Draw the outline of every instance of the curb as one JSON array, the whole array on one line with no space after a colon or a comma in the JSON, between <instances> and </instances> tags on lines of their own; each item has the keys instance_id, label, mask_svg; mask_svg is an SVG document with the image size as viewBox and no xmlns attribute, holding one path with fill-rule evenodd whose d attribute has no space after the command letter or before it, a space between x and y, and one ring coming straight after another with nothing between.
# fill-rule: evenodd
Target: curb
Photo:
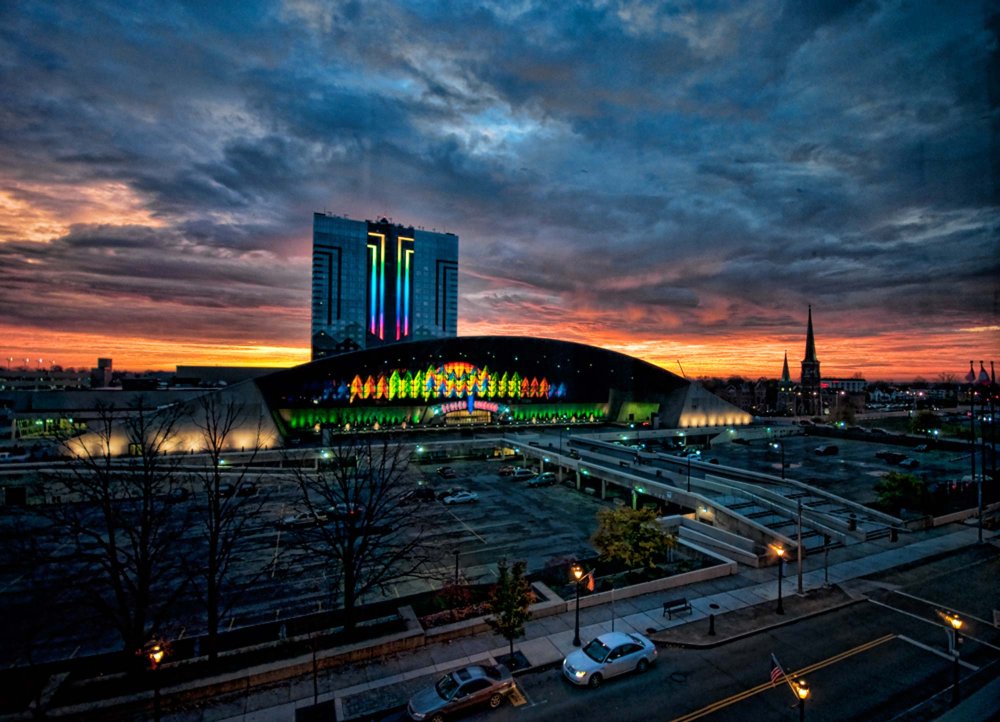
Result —
<instances>
[{"instance_id":1,"label":"curb","mask_svg":"<svg viewBox=\"0 0 1000 722\"><path fill-rule=\"evenodd\" d=\"M838 611L849 606L865 601L866 598L848 600L829 607L814 611L765 626L706 643L690 642L669 642L655 639L651 640L660 648L669 648L692 649L698 650L715 648L723 645L801 621L832 612Z\"/></svg>"}]
</instances>

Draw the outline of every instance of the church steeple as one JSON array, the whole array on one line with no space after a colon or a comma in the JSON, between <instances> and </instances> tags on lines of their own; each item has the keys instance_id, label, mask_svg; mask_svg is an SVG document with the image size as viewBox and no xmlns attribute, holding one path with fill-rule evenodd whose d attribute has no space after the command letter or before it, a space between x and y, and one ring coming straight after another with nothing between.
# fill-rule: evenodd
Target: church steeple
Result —
<instances>
[{"instance_id":1,"label":"church steeple","mask_svg":"<svg viewBox=\"0 0 1000 722\"><path fill-rule=\"evenodd\" d=\"M805 357L801 363L801 376L800 380L802 405L801 410L805 414L820 415L823 409L820 364L816 354L813 325L810 305L808 311L807 337L806 342Z\"/></svg>"},{"instance_id":2,"label":"church steeple","mask_svg":"<svg viewBox=\"0 0 1000 722\"><path fill-rule=\"evenodd\" d=\"M813 362L818 363L816 356L815 344L812 317L811 314L811 305L809 305L808 310L807 336L804 362Z\"/></svg>"},{"instance_id":3,"label":"church steeple","mask_svg":"<svg viewBox=\"0 0 1000 722\"><path fill-rule=\"evenodd\" d=\"M783 385L790 385L791 381L789 368L788 363L787 351L785 351L784 357L783 368L781 376L781 381Z\"/></svg>"}]
</instances>

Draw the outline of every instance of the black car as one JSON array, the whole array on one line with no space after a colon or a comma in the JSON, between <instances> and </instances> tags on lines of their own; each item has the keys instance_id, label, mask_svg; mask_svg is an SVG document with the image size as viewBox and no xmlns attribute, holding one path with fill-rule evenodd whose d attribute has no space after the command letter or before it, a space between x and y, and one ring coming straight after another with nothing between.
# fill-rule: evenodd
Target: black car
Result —
<instances>
[{"instance_id":1,"label":"black car","mask_svg":"<svg viewBox=\"0 0 1000 722\"><path fill-rule=\"evenodd\" d=\"M454 469L448 466L437 468L437 472L442 478L449 479L455 478L457 475Z\"/></svg>"},{"instance_id":2,"label":"black car","mask_svg":"<svg viewBox=\"0 0 1000 722\"><path fill-rule=\"evenodd\" d=\"M399 500L404 503L409 502L435 501L436 495L432 488L426 486L422 486L408 490L401 495Z\"/></svg>"}]
</instances>

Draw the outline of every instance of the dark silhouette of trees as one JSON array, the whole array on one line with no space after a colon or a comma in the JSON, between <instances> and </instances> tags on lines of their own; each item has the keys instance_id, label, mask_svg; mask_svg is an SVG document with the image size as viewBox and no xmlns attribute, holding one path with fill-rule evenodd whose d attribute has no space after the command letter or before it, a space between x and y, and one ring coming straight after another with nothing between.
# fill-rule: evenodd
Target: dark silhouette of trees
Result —
<instances>
[{"instance_id":1,"label":"dark silhouette of trees","mask_svg":"<svg viewBox=\"0 0 1000 722\"><path fill-rule=\"evenodd\" d=\"M350 632L356 624L356 607L365 596L406 578L419 574L432 558L439 556L428 544L428 525L424 505L407 495L412 488L406 477L410 451L390 437L353 436L337 441L325 459L321 459L315 468L294 468L294 474L300 493L303 510L313 515L314 525L290 531L291 545L325 562L327 584L336 604L338 600L344 611L344 629Z\"/></svg>"},{"instance_id":2,"label":"dark silhouette of trees","mask_svg":"<svg viewBox=\"0 0 1000 722\"><path fill-rule=\"evenodd\" d=\"M130 660L165 619L175 600L183 593L185 560L178 550L184 526L176 523L166 495L176 479L177 456L167 456L174 449L180 406L154 410L139 396L125 410L118 411L113 404L97 404L97 416L89 433L62 440L72 459L49 483L61 484L65 490L59 502L46 510L57 531L78 549L76 587L82 601L92 606L119 634L125 656Z\"/></svg>"},{"instance_id":3,"label":"dark silhouette of trees","mask_svg":"<svg viewBox=\"0 0 1000 722\"><path fill-rule=\"evenodd\" d=\"M524 636L525 623L530 619L529 609L532 599L531 587L524 576L526 568L525 561L517 561L509 568L505 558L498 561L498 581L491 591L487 603L487 609L491 616L486 619L487 624L496 632L508 640L510 647L510 655L514 655L514 639Z\"/></svg>"},{"instance_id":4,"label":"dark silhouette of trees","mask_svg":"<svg viewBox=\"0 0 1000 722\"><path fill-rule=\"evenodd\" d=\"M267 567L244 558L247 522L257 516L266 498L249 476L252 464L261 446L262 419L254 407L234 399L225 399L217 392L196 398L189 406L188 413L199 433L200 453L193 461L195 469L187 474L199 503L194 527L201 538L201 552L192 561L194 587L205 607L207 634L202 651L213 660L217 657L220 622L238 600L242 591ZM225 452L234 448L234 434L249 426L256 429L249 450L249 457L242 453L239 465L226 464ZM240 584L235 582L233 571L237 565L245 576ZM250 577L245 577L249 567Z\"/></svg>"}]
</instances>

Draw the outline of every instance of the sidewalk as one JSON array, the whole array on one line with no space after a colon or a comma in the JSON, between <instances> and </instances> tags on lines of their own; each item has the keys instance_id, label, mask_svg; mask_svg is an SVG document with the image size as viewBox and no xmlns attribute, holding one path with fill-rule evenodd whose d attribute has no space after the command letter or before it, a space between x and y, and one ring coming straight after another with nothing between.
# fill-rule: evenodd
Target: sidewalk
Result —
<instances>
[{"instance_id":1,"label":"sidewalk","mask_svg":"<svg viewBox=\"0 0 1000 722\"><path fill-rule=\"evenodd\" d=\"M804 597L797 596L796 562L788 562L782 588L785 616L772 613L779 593L775 568L747 569L736 575L650 595L580 610L580 637L586 640L612 629L647 634L661 646L715 646L775 624L784 623L851 603L853 598L839 589L824 589L824 571L821 557L809 558L803 577ZM350 665L320 673L318 703L328 705L332 701L338 720L367 719L379 711L402 707L412 693L450 669L479 662L492 663L510 651L506 641L493 633L486 633L430 646L359 665ZM830 586L941 555L976 543L976 528L951 526L907 545L885 541L841 548L832 552L827 572ZM525 656L532 670L558 665L573 648L574 610L527 623L525 637L516 641L515 648ZM295 718L295 709L313 705L312 682L296 686L305 698L276 705L272 699L247 700L255 709L230 719L251 722ZM664 600L685 594L692 607L692 611L669 619L661 612ZM716 636L708 636L710 614L715 616ZM875 544L881 550L859 556ZM989 533L987 540L995 539L996 533Z\"/></svg>"}]
</instances>

